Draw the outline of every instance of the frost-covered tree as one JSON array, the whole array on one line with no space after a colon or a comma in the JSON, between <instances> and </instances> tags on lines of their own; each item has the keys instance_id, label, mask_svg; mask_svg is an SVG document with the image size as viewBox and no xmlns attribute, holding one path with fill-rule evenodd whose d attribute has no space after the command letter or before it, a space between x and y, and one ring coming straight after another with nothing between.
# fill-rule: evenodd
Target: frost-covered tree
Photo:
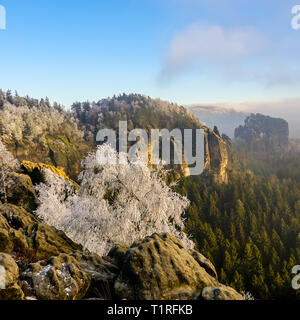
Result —
<instances>
[{"instance_id":1,"label":"frost-covered tree","mask_svg":"<svg viewBox=\"0 0 300 320\"><path fill-rule=\"evenodd\" d=\"M56 176L51 172L47 171L47 183L38 186L37 188L41 204L37 211L38 216L48 223L63 231L74 241L80 243L88 249L102 255L106 254L115 244L131 244L136 240L156 233L167 232L181 239L188 248L193 248L193 243L183 231L184 225L182 217L185 209L189 204L188 199L179 195L166 185L161 176L161 172L152 170L142 161L124 164L115 164L115 160L120 156L124 157L124 154L120 155L108 145L98 146L97 152L91 153L82 161L83 170L79 177L81 184L79 189L74 193L63 179Z\"/></svg>"},{"instance_id":2,"label":"frost-covered tree","mask_svg":"<svg viewBox=\"0 0 300 320\"><path fill-rule=\"evenodd\" d=\"M0 174L1 178L0 183L1 186L0 191L0 195L3 194L4 198L4 202L7 203L7 188L9 188L13 182L11 178L12 174L12 172L18 168L18 162L6 148L0 139Z\"/></svg>"},{"instance_id":3,"label":"frost-covered tree","mask_svg":"<svg viewBox=\"0 0 300 320\"><path fill-rule=\"evenodd\" d=\"M30 99L29 97L23 98L17 95L13 97L10 92L6 95L0 92L0 134L3 140L18 147L24 144L34 147L38 144L47 147L47 137L52 136L61 135L74 140L81 140L83 137L83 133L78 128L77 122L73 116L56 104L51 106L48 99L39 101L38 100Z\"/></svg>"}]
</instances>

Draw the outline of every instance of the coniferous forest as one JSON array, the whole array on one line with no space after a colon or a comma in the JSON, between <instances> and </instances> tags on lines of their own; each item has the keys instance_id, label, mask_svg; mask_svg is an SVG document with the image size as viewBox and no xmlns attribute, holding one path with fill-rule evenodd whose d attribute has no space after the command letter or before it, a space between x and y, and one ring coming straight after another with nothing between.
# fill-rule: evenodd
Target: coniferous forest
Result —
<instances>
[{"instance_id":1,"label":"coniferous forest","mask_svg":"<svg viewBox=\"0 0 300 320\"><path fill-rule=\"evenodd\" d=\"M231 172L228 184L213 183L209 186L199 177L191 177L183 179L177 187L178 191L187 196L191 201L191 205L187 210L186 232L192 236L199 250L205 254L216 266L220 276L220 280L240 291L247 290L251 292L256 299L299 299L299 292L292 289L291 284L292 275L291 270L300 260L300 175L299 154L291 152L285 156L273 157L274 167L270 168L268 162L261 162L254 159L248 160L252 155L248 153L247 161L241 149L239 154L235 155L240 158L235 168ZM252 170L238 170L241 163L252 168Z\"/></svg>"}]
</instances>

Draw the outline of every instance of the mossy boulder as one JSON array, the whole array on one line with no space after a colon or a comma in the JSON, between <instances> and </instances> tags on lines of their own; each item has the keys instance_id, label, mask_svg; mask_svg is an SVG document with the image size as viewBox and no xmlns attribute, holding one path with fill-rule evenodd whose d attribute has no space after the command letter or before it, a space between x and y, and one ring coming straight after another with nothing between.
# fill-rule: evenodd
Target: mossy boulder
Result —
<instances>
[{"instance_id":1,"label":"mossy boulder","mask_svg":"<svg viewBox=\"0 0 300 320\"><path fill-rule=\"evenodd\" d=\"M113 260L115 264L121 268L123 264L124 259L127 252L130 248L130 246L122 244L119 244L112 248L108 254L109 257Z\"/></svg>"},{"instance_id":2,"label":"mossy boulder","mask_svg":"<svg viewBox=\"0 0 300 320\"><path fill-rule=\"evenodd\" d=\"M126 246L118 246L110 251L109 255L114 261L118 261L121 271L114 285L115 294L119 299L136 300L155 300L194 299L199 296L202 299L212 299L216 297L220 300L243 300L243 297L233 289L218 282L215 268L211 262L201 254L195 251L186 249L180 240L168 234L155 234L140 241L136 241L125 253ZM219 295L213 295L209 288L215 288L220 291L215 291Z\"/></svg>"},{"instance_id":3,"label":"mossy boulder","mask_svg":"<svg viewBox=\"0 0 300 320\"><path fill-rule=\"evenodd\" d=\"M6 222L10 228L17 230L23 229L24 230L30 229L29 227L36 224L40 222L38 218L37 218L32 214L27 211L23 208L12 204L0 204L0 216L4 217L6 220Z\"/></svg>"},{"instance_id":4,"label":"mossy boulder","mask_svg":"<svg viewBox=\"0 0 300 320\"><path fill-rule=\"evenodd\" d=\"M61 253L72 253L78 250L82 250L82 246L75 243L65 235L65 233L55 228L45 224L39 223L36 227L32 235L32 239L33 247L35 248L38 259L47 259L53 256L59 255Z\"/></svg>"},{"instance_id":5,"label":"mossy boulder","mask_svg":"<svg viewBox=\"0 0 300 320\"><path fill-rule=\"evenodd\" d=\"M31 264L21 275L22 280L22 284L26 289L26 291L39 300L79 300L84 297L90 285L90 277L85 272L81 270L77 261L74 257L66 254L60 254L59 256L50 258L48 261L39 261L41 262Z\"/></svg>"},{"instance_id":6,"label":"mossy boulder","mask_svg":"<svg viewBox=\"0 0 300 320\"><path fill-rule=\"evenodd\" d=\"M42 221L22 208L11 204L3 205L5 204L0 204L0 241L0 248L2 252L10 253L14 251L19 251L24 249L31 248L35 250L38 259L48 259L53 256L59 255L61 253L72 253L78 250L82 250L82 246L75 243L66 236L65 233L55 228L42 223Z\"/></svg>"},{"instance_id":7,"label":"mossy boulder","mask_svg":"<svg viewBox=\"0 0 300 320\"><path fill-rule=\"evenodd\" d=\"M13 243L10 238L9 233L10 227L7 221L4 216L0 214L0 252L11 252L13 249Z\"/></svg>"},{"instance_id":8,"label":"mossy boulder","mask_svg":"<svg viewBox=\"0 0 300 320\"><path fill-rule=\"evenodd\" d=\"M206 272L216 279L218 279L218 276L215 268L211 261L204 256L200 253L194 250L191 250L190 253L192 256L198 263L201 267L205 269Z\"/></svg>"},{"instance_id":9,"label":"mossy boulder","mask_svg":"<svg viewBox=\"0 0 300 320\"><path fill-rule=\"evenodd\" d=\"M226 286L222 286L218 287L207 287L202 290L201 297L204 300L245 300L243 296L235 291L233 288Z\"/></svg>"},{"instance_id":10,"label":"mossy boulder","mask_svg":"<svg viewBox=\"0 0 300 320\"><path fill-rule=\"evenodd\" d=\"M98 298L108 300L115 299L114 290L114 282L120 272L119 267L115 265L113 260L108 257L101 257L94 253L84 252L77 252L71 255L78 261L78 263L81 269L89 276L91 280L91 284L85 298Z\"/></svg>"},{"instance_id":11,"label":"mossy boulder","mask_svg":"<svg viewBox=\"0 0 300 320\"><path fill-rule=\"evenodd\" d=\"M178 239L168 234L155 234L142 240L135 242L127 252L124 258L123 266L114 286L117 296L121 299L137 300L166 299L189 299L195 297L204 287L215 286L219 283L214 277L207 273L205 269L200 265Z\"/></svg>"},{"instance_id":12,"label":"mossy boulder","mask_svg":"<svg viewBox=\"0 0 300 320\"><path fill-rule=\"evenodd\" d=\"M36 193L31 179L29 175L17 173L13 173L12 178L11 176L12 182L11 187L7 191L8 203L14 204L22 207L28 211L32 212L36 209L38 205L38 201Z\"/></svg>"},{"instance_id":13,"label":"mossy boulder","mask_svg":"<svg viewBox=\"0 0 300 320\"><path fill-rule=\"evenodd\" d=\"M1 266L0 272L5 274L1 274L1 278L5 278L4 279L5 284L4 287L0 288L0 300L23 300L24 298L24 294L20 287L18 283L19 279L19 269L13 258L9 255L4 253L0 253L0 268Z\"/></svg>"}]
</instances>

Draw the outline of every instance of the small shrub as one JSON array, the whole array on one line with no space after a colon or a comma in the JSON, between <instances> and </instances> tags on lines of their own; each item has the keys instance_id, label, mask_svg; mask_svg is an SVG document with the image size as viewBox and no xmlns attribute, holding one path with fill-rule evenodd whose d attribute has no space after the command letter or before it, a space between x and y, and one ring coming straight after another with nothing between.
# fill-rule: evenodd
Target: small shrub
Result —
<instances>
[{"instance_id":1,"label":"small shrub","mask_svg":"<svg viewBox=\"0 0 300 320\"><path fill-rule=\"evenodd\" d=\"M36 255L36 251L34 249L30 248L26 248L26 249L19 250L15 252L12 253L12 255L20 270L21 271L22 271L26 270L29 265L29 264L34 263L39 261L39 260Z\"/></svg>"}]
</instances>

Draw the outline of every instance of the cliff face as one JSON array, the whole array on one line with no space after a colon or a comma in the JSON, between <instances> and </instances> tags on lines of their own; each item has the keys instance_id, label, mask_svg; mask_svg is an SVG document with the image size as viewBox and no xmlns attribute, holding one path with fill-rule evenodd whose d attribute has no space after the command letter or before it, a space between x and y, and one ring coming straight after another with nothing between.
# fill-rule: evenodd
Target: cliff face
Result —
<instances>
[{"instance_id":1,"label":"cliff face","mask_svg":"<svg viewBox=\"0 0 300 320\"><path fill-rule=\"evenodd\" d=\"M236 141L246 144L248 149L251 151L260 152L283 152L288 149L289 137L289 129L288 122L282 119L278 118L274 118L266 116L259 114L251 114L245 121L245 126L239 126L235 131L235 137Z\"/></svg>"}]
</instances>

